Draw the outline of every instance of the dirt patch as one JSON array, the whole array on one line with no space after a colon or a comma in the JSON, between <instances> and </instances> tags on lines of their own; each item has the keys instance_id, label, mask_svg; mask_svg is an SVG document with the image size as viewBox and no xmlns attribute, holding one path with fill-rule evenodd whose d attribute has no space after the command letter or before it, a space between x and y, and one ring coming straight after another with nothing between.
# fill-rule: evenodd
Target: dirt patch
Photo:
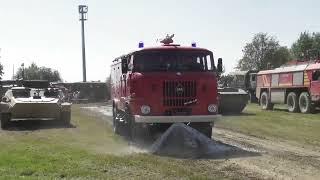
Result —
<instances>
[{"instance_id":1,"label":"dirt patch","mask_svg":"<svg viewBox=\"0 0 320 180\"><path fill-rule=\"evenodd\" d=\"M111 106L90 106L88 107L81 107L84 109L90 110L96 112L103 114L103 115L111 117L112 115L112 111Z\"/></svg>"},{"instance_id":2,"label":"dirt patch","mask_svg":"<svg viewBox=\"0 0 320 180\"><path fill-rule=\"evenodd\" d=\"M208 159L201 161L204 167L210 168L213 162L221 161L218 166L216 164L214 168L218 172L228 176L237 179L241 177L246 177L250 179L320 179L320 147L303 145L295 142L287 142L276 139L272 139L268 137L259 137L253 136L239 132L235 132L231 130L219 128L214 128L213 132L214 132L212 144L222 147L232 147L229 155L221 155L213 157L205 157ZM96 107L85 108L93 112L97 112L101 115L106 117L107 124L111 125L111 106L100 106ZM141 148L133 144L128 143L127 153L142 152L148 152L148 148ZM255 153L259 155L250 156L244 154L243 152Z\"/></svg>"},{"instance_id":3,"label":"dirt patch","mask_svg":"<svg viewBox=\"0 0 320 180\"><path fill-rule=\"evenodd\" d=\"M256 172L258 177L265 179L271 178L272 179L319 179L320 175L320 153L317 147L308 147L304 145L296 144L293 142L286 142L275 139L256 137L225 129L214 128L214 137L218 140L233 145L242 149L253 150L260 152L262 156L250 158L231 159L225 164L236 166L246 172Z\"/></svg>"}]
</instances>

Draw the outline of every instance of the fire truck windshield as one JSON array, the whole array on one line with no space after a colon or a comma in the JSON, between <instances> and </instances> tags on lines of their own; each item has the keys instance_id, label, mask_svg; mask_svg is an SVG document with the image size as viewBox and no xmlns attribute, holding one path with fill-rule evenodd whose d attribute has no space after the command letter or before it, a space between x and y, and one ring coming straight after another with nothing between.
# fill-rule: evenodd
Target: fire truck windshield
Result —
<instances>
[{"instance_id":1,"label":"fire truck windshield","mask_svg":"<svg viewBox=\"0 0 320 180\"><path fill-rule=\"evenodd\" d=\"M166 51L161 51L141 52L134 55L134 58L133 62L134 66L133 71L138 72L163 72L167 71L186 72L201 72L215 70L212 53L208 51L172 51L174 50Z\"/></svg>"}]
</instances>

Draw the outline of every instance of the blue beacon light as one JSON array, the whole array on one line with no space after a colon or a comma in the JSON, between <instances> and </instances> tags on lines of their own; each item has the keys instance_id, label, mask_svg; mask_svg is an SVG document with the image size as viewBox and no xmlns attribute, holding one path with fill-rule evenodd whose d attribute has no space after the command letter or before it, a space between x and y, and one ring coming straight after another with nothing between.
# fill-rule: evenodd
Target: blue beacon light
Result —
<instances>
[{"instance_id":1,"label":"blue beacon light","mask_svg":"<svg viewBox=\"0 0 320 180\"><path fill-rule=\"evenodd\" d=\"M144 43L141 41L140 41L138 46L140 47L138 48L144 48Z\"/></svg>"},{"instance_id":2,"label":"blue beacon light","mask_svg":"<svg viewBox=\"0 0 320 180\"><path fill-rule=\"evenodd\" d=\"M192 42L191 46L193 47L197 47L196 44L196 42Z\"/></svg>"}]
</instances>

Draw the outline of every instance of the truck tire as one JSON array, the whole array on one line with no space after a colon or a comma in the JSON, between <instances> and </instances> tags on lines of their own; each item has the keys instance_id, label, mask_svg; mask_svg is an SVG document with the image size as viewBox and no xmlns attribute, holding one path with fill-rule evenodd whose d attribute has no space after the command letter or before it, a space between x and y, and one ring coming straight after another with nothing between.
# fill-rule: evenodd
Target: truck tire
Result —
<instances>
[{"instance_id":1,"label":"truck tire","mask_svg":"<svg viewBox=\"0 0 320 180\"><path fill-rule=\"evenodd\" d=\"M130 123L130 137L132 141L135 141L141 138L142 135L141 132L142 127L139 126L139 124L135 123L134 120L131 120Z\"/></svg>"},{"instance_id":2,"label":"truck tire","mask_svg":"<svg viewBox=\"0 0 320 180\"><path fill-rule=\"evenodd\" d=\"M295 92L290 92L287 96L287 101L288 111L291 112L299 112L299 103L297 95Z\"/></svg>"},{"instance_id":3,"label":"truck tire","mask_svg":"<svg viewBox=\"0 0 320 180\"><path fill-rule=\"evenodd\" d=\"M115 134L122 135L121 126L120 122L118 121L117 117L119 114L119 112L115 105L113 105L113 112L112 110L113 116L113 121L112 125L113 127L113 131Z\"/></svg>"},{"instance_id":4,"label":"truck tire","mask_svg":"<svg viewBox=\"0 0 320 180\"><path fill-rule=\"evenodd\" d=\"M137 143L142 144L146 142L152 138L150 132L150 128L146 125L145 127L143 123L136 123L133 116L130 113L129 126L130 138L132 142L136 142Z\"/></svg>"},{"instance_id":5,"label":"truck tire","mask_svg":"<svg viewBox=\"0 0 320 180\"><path fill-rule=\"evenodd\" d=\"M8 126L10 119L10 114L8 113L1 113L1 129L6 129Z\"/></svg>"},{"instance_id":6,"label":"truck tire","mask_svg":"<svg viewBox=\"0 0 320 180\"><path fill-rule=\"evenodd\" d=\"M256 96L255 93L254 93L250 91L249 93L248 91L249 97L250 104L251 103L257 103L258 101Z\"/></svg>"},{"instance_id":7,"label":"truck tire","mask_svg":"<svg viewBox=\"0 0 320 180\"><path fill-rule=\"evenodd\" d=\"M71 112L69 111L65 111L67 112L61 112L61 116L60 114L61 118L61 119L64 125L70 125L71 117Z\"/></svg>"},{"instance_id":8,"label":"truck tire","mask_svg":"<svg viewBox=\"0 0 320 180\"><path fill-rule=\"evenodd\" d=\"M200 132L206 136L211 139L212 137L212 132L214 124L212 121L212 123L208 122L202 122L198 123L195 123L191 124L191 127L195 129Z\"/></svg>"},{"instance_id":9,"label":"truck tire","mask_svg":"<svg viewBox=\"0 0 320 180\"><path fill-rule=\"evenodd\" d=\"M206 124L204 128L203 134L207 136L207 137L211 139L212 137L213 124L209 123L206 123Z\"/></svg>"},{"instance_id":10,"label":"truck tire","mask_svg":"<svg viewBox=\"0 0 320 180\"><path fill-rule=\"evenodd\" d=\"M308 92L302 92L299 97L299 104L300 112L303 113L314 113L314 105L312 103L310 96Z\"/></svg>"},{"instance_id":11,"label":"truck tire","mask_svg":"<svg viewBox=\"0 0 320 180\"><path fill-rule=\"evenodd\" d=\"M268 93L265 91L261 94L260 99L260 105L263 111L264 110L272 110L274 105L274 104L271 103Z\"/></svg>"}]
</instances>

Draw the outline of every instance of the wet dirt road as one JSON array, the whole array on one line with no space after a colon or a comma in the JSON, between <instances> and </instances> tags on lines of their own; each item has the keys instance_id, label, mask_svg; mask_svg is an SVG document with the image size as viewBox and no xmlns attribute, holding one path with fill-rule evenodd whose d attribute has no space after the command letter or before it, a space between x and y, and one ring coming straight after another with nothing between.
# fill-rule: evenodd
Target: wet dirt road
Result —
<instances>
[{"instance_id":1,"label":"wet dirt road","mask_svg":"<svg viewBox=\"0 0 320 180\"><path fill-rule=\"evenodd\" d=\"M293 142L288 142L266 137L256 137L238 132L236 132L226 129L218 128L214 127L213 139L249 152L259 153L259 156L231 157L226 158L219 168L223 169L224 173L227 173L234 177L241 176L245 176L251 179L320 179L320 147L300 145ZM91 111L97 112L102 115L110 117L112 113L110 106L94 106L85 108ZM106 118L111 125L110 118Z\"/></svg>"},{"instance_id":2,"label":"wet dirt road","mask_svg":"<svg viewBox=\"0 0 320 180\"><path fill-rule=\"evenodd\" d=\"M233 145L243 149L253 150L258 152L262 155L257 157L228 159L228 162L236 167L248 173L255 173L257 178L266 179L320 179L320 151L319 147L310 147L304 146L290 142L286 142L274 139L256 137L224 129L214 128L214 133L213 138L221 141L227 144Z\"/></svg>"}]
</instances>

